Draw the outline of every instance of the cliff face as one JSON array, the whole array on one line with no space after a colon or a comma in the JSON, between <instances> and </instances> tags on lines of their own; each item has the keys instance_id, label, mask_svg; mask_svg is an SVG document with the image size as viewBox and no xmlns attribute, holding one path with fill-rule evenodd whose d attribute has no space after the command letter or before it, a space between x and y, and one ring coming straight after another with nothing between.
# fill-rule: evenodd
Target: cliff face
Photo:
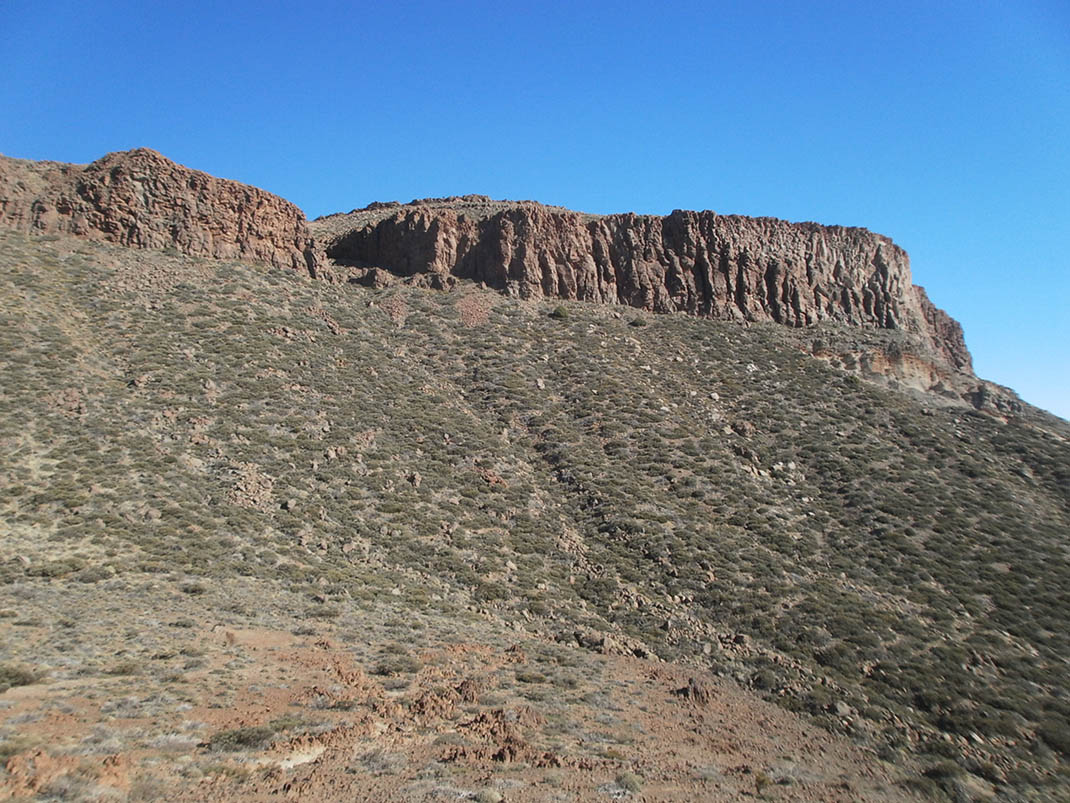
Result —
<instances>
[{"instance_id":1,"label":"cliff face","mask_svg":"<svg viewBox=\"0 0 1070 803\"><path fill-rule=\"evenodd\" d=\"M960 325L930 303L922 288L912 286L908 255L888 238L862 229L679 210L665 217L630 215L593 216L530 202L496 202L482 196L430 199L409 204L375 204L365 209L308 223L298 207L263 190L185 168L148 149L110 154L86 166L0 158L0 226L28 232L65 233L141 248L174 248L188 255L251 260L333 278L332 262L356 268L378 268L368 276L374 281L391 274L432 286L444 286L457 279L471 279L524 298L546 297L626 305L657 312L682 312L701 317L775 322L797 327L828 321L869 328L902 330L920 338L936 362L954 371L973 373Z\"/></svg>"},{"instance_id":2,"label":"cliff face","mask_svg":"<svg viewBox=\"0 0 1070 803\"><path fill-rule=\"evenodd\" d=\"M0 157L0 225L26 232L65 233L141 248L174 248L188 255L252 260L315 274L319 261L303 212L291 203L266 191L185 168L146 148L108 155L86 166L20 160Z\"/></svg>"},{"instance_id":3,"label":"cliff face","mask_svg":"<svg viewBox=\"0 0 1070 803\"><path fill-rule=\"evenodd\" d=\"M330 257L353 266L384 268L394 274L438 285L447 276L476 280L522 297L548 297L627 305L657 312L680 312L717 319L768 320L796 327L830 320L871 328L901 329L926 339L936 356L955 370L972 371L960 325L932 305L922 289L912 286L908 255L886 237L861 229L678 210L665 217L633 215L591 216L532 203L496 204L476 195L395 206L378 205L349 216L352 226L347 232L343 219L319 224Z\"/></svg>"}]
</instances>

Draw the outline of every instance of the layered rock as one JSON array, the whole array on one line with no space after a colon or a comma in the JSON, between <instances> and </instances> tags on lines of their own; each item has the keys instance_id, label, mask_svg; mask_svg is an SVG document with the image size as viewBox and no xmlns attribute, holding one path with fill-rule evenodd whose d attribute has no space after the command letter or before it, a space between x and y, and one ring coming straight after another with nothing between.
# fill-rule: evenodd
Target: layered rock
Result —
<instances>
[{"instance_id":1,"label":"layered rock","mask_svg":"<svg viewBox=\"0 0 1070 803\"><path fill-rule=\"evenodd\" d=\"M308 272L314 276L320 262L303 213L292 203L259 189L183 167L146 148L108 155L86 166L19 160L0 156L0 225L26 232L65 233L141 248L172 248L189 255L250 260Z\"/></svg>"},{"instance_id":2,"label":"layered rock","mask_svg":"<svg viewBox=\"0 0 1070 803\"><path fill-rule=\"evenodd\" d=\"M417 201L405 206L377 204L350 214L313 222L333 260L359 267L381 269L439 287L450 277L472 279L521 297L547 297L626 305L658 312L683 312L701 317L775 322L797 327L830 321L872 328L904 330L923 339L939 360L955 370L972 372L960 325L930 303L923 289L912 285L908 254L888 238L862 229L680 210L663 217L630 214L593 216L533 203L495 203L481 196Z\"/></svg>"}]
</instances>

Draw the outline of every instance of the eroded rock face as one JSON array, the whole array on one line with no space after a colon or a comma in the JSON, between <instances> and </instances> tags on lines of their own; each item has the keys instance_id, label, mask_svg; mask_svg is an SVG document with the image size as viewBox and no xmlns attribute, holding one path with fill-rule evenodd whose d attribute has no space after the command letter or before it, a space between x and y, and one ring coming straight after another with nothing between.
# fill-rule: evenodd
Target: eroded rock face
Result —
<instances>
[{"instance_id":1,"label":"eroded rock face","mask_svg":"<svg viewBox=\"0 0 1070 803\"><path fill-rule=\"evenodd\" d=\"M315 273L320 262L303 213L293 203L256 188L183 167L146 148L109 154L87 166L19 160L0 156L0 225L25 232L64 233L141 248L174 248L185 254L217 258L245 259Z\"/></svg>"},{"instance_id":2,"label":"eroded rock face","mask_svg":"<svg viewBox=\"0 0 1070 803\"><path fill-rule=\"evenodd\" d=\"M796 327L829 321L876 329L901 330L919 338L938 364L972 375L971 361L958 323L931 304L923 289L912 285L908 255L888 238L862 229L680 210L663 217L628 214L596 216L530 202L499 202L480 195L382 204L308 223L297 206L259 189L185 168L148 149L110 154L86 166L0 158L0 225L25 232L66 233L141 248L174 248L188 255L251 260L336 279L331 262L362 269L358 280L382 285L392 274L429 287L450 287L459 279L471 279L524 298L546 297L626 305L658 312L683 312L701 317L775 322Z\"/></svg>"},{"instance_id":3,"label":"eroded rock face","mask_svg":"<svg viewBox=\"0 0 1070 803\"><path fill-rule=\"evenodd\" d=\"M913 289L917 297L925 321L927 325L926 329L932 342L942 348L951 365L966 372L972 373L972 358L965 344L961 325L943 310L935 307L929 299L923 287L914 285Z\"/></svg>"},{"instance_id":4,"label":"eroded rock face","mask_svg":"<svg viewBox=\"0 0 1070 803\"><path fill-rule=\"evenodd\" d=\"M928 341L936 357L956 370L973 370L959 324L931 304L922 289L912 286L908 254L887 238L864 229L678 210L665 217L632 215L593 216L533 203L497 203L478 195L392 206L379 204L323 223L316 222L330 258L356 266L380 268L436 286L449 277L472 279L521 297L549 297L626 305L658 312L680 312L717 319L769 320L795 327L831 320L866 327L905 330Z\"/></svg>"}]
</instances>

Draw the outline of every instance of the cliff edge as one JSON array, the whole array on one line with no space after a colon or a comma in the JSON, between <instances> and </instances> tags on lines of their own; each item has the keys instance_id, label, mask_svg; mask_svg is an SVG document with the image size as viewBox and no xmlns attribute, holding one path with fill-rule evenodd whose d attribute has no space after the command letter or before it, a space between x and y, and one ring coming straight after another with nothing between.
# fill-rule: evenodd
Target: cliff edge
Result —
<instances>
[{"instance_id":1,"label":"cliff edge","mask_svg":"<svg viewBox=\"0 0 1070 803\"><path fill-rule=\"evenodd\" d=\"M332 260L359 270L378 269L420 283L439 287L451 278L476 280L522 298L546 297L625 305L656 312L682 312L700 317L774 322L800 328L827 321L877 329L901 330L921 338L938 362L955 372L973 373L960 325L930 302L923 289L912 284L908 254L888 238L864 229L680 210L663 217L629 214L595 216L529 202L496 202L479 195L397 204L381 204L311 222L311 228Z\"/></svg>"},{"instance_id":2,"label":"cliff edge","mask_svg":"<svg viewBox=\"0 0 1070 803\"><path fill-rule=\"evenodd\" d=\"M665 216L627 214L591 215L537 203L498 201L477 195L384 203L308 222L298 206L265 191L178 165L150 149L110 153L87 166L0 158L0 226L25 232L64 233L140 248L173 248L187 255L255 261L327 278L377 284L397 280L439 288L467 278L522 298L548 298L623 305L660 313L679 312L704 318L771 322L799 328L826 323L908 335L926 370L904 369L905 361L889 363L891 375L921 389L956 388L947 394L963 398L962 381L976 381L960 325L930 302L923 289L912 284L908 254L888 238L865 229L679 210Z\"/></svg>"}]
</instances>

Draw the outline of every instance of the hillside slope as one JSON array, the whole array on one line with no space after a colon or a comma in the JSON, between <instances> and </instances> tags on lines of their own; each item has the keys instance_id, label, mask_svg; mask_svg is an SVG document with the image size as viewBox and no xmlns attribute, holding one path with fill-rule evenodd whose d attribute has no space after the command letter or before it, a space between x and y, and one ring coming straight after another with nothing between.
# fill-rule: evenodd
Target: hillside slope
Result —
<instances>
[{"instance_id":1,"label":"hillside slope","mask_svg":"<svg viewBox=\"0 0 1070 803\"><path fill-rule=\"evenodd\" d=\"M864 383L813 355L848 351L861 330L832 323L804 329L732 323L601 306L517 300L464 284L452 293L313 282L299 272L4 232L0 237L0 445L2 664L8 707L1 710L8 791L48 793L49 784L109 785L143 796L155 777L194 799L266 795L296 789L328 799L364 788L369 799L429 799L451 788L527 800L625 794L635 785L650 799L898 799L914 795L1059 800L1067 791L1070 553L1070 433L1065 423L1025 405L1003 418ZM799 717L763 712L758 693ZM897 332L866 331L894 352ZM793 736L762 742L763 729Z\"/></svg>"}]
</instances>

